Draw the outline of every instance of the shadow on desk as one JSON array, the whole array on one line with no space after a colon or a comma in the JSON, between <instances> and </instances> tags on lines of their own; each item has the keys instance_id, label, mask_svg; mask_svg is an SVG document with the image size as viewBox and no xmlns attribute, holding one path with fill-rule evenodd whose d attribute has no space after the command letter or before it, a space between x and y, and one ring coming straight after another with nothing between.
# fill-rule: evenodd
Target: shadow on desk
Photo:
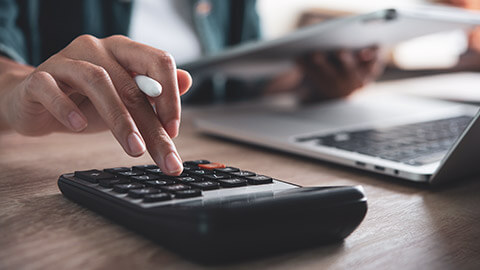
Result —
<instances>
[{"instance_id":1,"label":"shadow on desk","mask_svg":"<svg viewBox=\"0 0 480 270\"><path fill-rule=\"evenodd\" d=\"M21 234L9 234L3 240L7 247L22 252L22 259L32 259L38 256L47 257L36 261L31 266L41 268L55 260L58 250L69 249L69 256L82 256L90 261L87 265L96 260L95 265L102 265L106 268L110 267L113 260L118 261L116 252L111 252L111 249L124 250L126 256L134 258L147 248L143 248L139 250L125 249L127 245L142 246L147 246L152 255L148 257L151 263L157 261L158 257L171 258L176 258L177 256L156 243L149 240L136 233L118 225L111 221L66 199L60 194L50 194L52 195L36 196L17 201L15 209L10 210L16 214L12 218L3 220L23 233ZM337 254L342 252L344 245L343 241L300 248L295 251L283 252L261 257L219 264L219 267L234 266L241 266L245 264L274 264L294 259L330 260L333 254ZM22 251L16 244L24 242L41 247L48 243L48 254L41 248ZM89 250L99 254L93 256L84 251ZM28 216L28 222L24 222L24 216ZM79 265L72 265L76 267L82 267L81 261ZM194 264L191 260L185 262ZM79 254L74 254L76 249ZM161 264L161 260L157 262ZM131 265L130 261L127 265Z\"/></svg>"}]
</instances>

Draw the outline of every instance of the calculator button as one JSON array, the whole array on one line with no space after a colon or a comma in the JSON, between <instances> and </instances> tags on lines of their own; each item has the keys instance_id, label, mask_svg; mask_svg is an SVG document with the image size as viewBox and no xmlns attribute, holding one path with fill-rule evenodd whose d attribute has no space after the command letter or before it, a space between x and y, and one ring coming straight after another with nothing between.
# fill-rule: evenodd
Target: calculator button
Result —
<instances>
[{"instance_id":1,"label":"calculator button","mask_svg":"<svg viewBox=\"0 0 480 270\"><path fill-rule=\"evenodd\" d=\"M197 169L199 170L193 170L188 173L190 173L195 175L202 176L210 174L213 174L213 171L209 170Z\"/></svg>"},{"instance_id":2,"label":"calculator button","mask_svg":"<svg viewBox=\"0 0 480 270\"><path fill-rule=\"evenodd\" d=\"M156 167L158 168L148 168L144 170L148 173L157 174L163 174L163 173L160 168Z\"/></svg>"},{"instance_id":3,"label":"calculator button","mask_svg":"<svg viewBox=\"0 0 480 270\"><path fill-rule=\"evenodd\" d=\"M134 170L136 171L131 171L119 172L118 175L128 177L133 176L137 176L145 174L143 171L142 171Z\"/></svg>"},{"instance_id":4,"label":"calculator button","mask_svg":"<svg viewBox=\"0 0 480 270\"><path fill-rule=\"evenodd\" d=\"M120 184L125 184L130 183L130 180L128 179L123 178L119 178L117 179L107 179L99 180L99 185L106 188L111 188L115 185Z\"/></svg>"},{"instance_id":5,"label":"calculator button","mask_svg":"<svg viewBox=\"0 0 480 270\"><path fill-rule=\"evenodd\" d=\"M159 187L164 191L169 192L173 192L177 191L190 189L190 187L186 185L182 184L173 184L175 185L170 185Z\"/></svg>"},{"instance_id":6,"label":"calculator button","mask_svg":"<svg viewBox=\"0 0 480 270\"><path fill-rule=\"evenodd\" d=\"M247 184L247 180L240 178L232 178L230 179L224 179L218 180L218 184L219 182L221 186L227 188L231 187L235 187L246 186Z\"/></svg>"},{"instance_id":7,"label":"calculator button","mask_svg":"<svg viewBox=\"0 0 480 270\"><path fill-rule=\"evenodd\" d=\"M249 184L255 185L264 184L272 183L272 178L267 176L262 175L258 175L256 176L246 177L247 180Z\"/></svg>"},{"instance_id":8,"label":"calculator button","mask_svg":"<svg viewBox=\"0 0 480 270\"><path fill-rule=\"evenodd\" d=\"M211 170L220 168L224 168L227 167L223 164L219 163L210 163L206 164L199 164L198 166L199 168Z\"/></svg>"},{"instance_id":9,"label":"calculator button","mask_svg":"<svg viewBox=\"0 0 480 270\"><path fill-rule=\"evenodd\" d=\"M205 175L202 177L206 180L213 180L226 179L231 178L231 176L222 174L212 174L210 175Z\"/></svg>"},{"instance_id":10,"label":"calculator button","mask_svg":"<svg viewBox=\"0 0 480 270\"><path fill-rule=\"evenodd\" d=\"M192 176L190 174L186 172L182 172L179 176L176 177L185 177Z\"/></svg>"},{"instance_id":11,"label":"calculator button","mask_svg":"<svg viewBox=\"0 0 480 270\"><path fill-rule=\"evenodd\" d=\"M104 169L104 171L109 173L116 174L120 172L130 171L130 168L126 167L118 167L114 168L108 168Z\"/></svg>"},{"instance_id":12,"label":"calculator button","mask_svg":"<svg viewBox=\"0 0 480 270\"><path fill-rule=\"evenodd\" d=\"M136 170L145 171L148 169L157 169L158 167L159 166L155 165L151 164L153 165L140 165L134 166L133 165L132 170Z\"/></svg>"},{"instance_id":13,"label":"calculator button","mask_svg":"<svg viewBox=\"0 0 480 270\"><path fill-rule=\"evenodd\" d=\"M197 188L201 190L209 190L218 189L220 185L219 184L219 183L211 181L201 181L203 182L190 183L190 186Z\"/></svg>"},{"instance_id":14,"label":"calculator button","mask_svg":"<svg viewBox=\"0 0 480 270\"><path fill-rule=\"evenodd\" d=\"M193 176L186 176L184 177L174 177L175 180L183 183L188 183L186 184L199 181L202 180L198 178Z\"/></svg>"},{"instance_id":15,"label":"calculator button","mask_svg":"<svg viewBox=\"0 0 480 270\"><path fill-rule=\"evenodd\" d=\"M165 174L165 173L162 172L160 168L155 168L157 169L146 169L145 172L149 174L152 174L160 176L162 178L169 178L170 176Z\"/></svg>"},{"instance_id":16,"label":"calculator button","mask_svg":"<svg viewBox=\"0 0 480 270\"><path fill-rule=\"evenodd\" d=\"M198 170L199 168L199 167L195 165L191 165L185 166L184 164L184 172L188 173L189 172L193 170Z\"/></svg>"},{"instance_id":17,"label":"calculator button","mask_svg":"<svg viewBox=\"0 0 480 270\"><path fill-rule=\"evenodd\" d=\"M144 183L143 182L151 180L155 180L160 179L160 176L156 175L148 174L144 174L146 175L133 176L129 178L133 180L133 181L140 182Z\"/></svg>"},{"instance_id":18,"label":"calculator button","mask_svg":"<svg viewBox=\"0 0 480 270\"><path fill-rule=\"evenodd\" d=\"M132 197L133 198L143 198L145 195L150 194L154 194L159 193L159 190L152 188L142 188L140 189L132 189L128 191L128 196Z\"/></svg>"},{"instance_id":19,"label":"calculator button","mask_svg":"<svg viewBox=\"0 0 480 270\"><path fill-rule=\"evenodd\" d=\"M162 179L160 180L147 181L144 183L148 186L157 188L161 186L163 186L170 185L174 183L174 181L167 179Z\"/></svg>"},{"instance_id":20,"label":"calculator button","mask_svg":"<svg viewBox=\"0 0 480 270\"><path fill-rule=\"evenodd\" d=\"M226 167L224 168L218 168L214 170L217 172L227 173L238 172L239 170L240 169L233 167Z\"/></svg>"},{"instance_id":21,"label":"calculator button","mask_svg":"<svg viewBox=\"0 0 480 270\"><path fill-rule=\"evenodd\" d=\"M155 194L150 194L144 195L143 200L145 202L154 202L171 200L172 198L172 196L170 194L166 193L157 193Z\"/></svg>"},{"instance_id":22,"label":"calculator button","mask_svg":"<svg viewBox=\"0 0 480 270\"><path fill-rule=\"evenodd\" d=\"M234 172L230 173L231 175L239 177L244 177L255 176L256 174L252 172L248 171L237 171L239 172Z\"/></svg>"},{"instance_id":23,"label":"calculator button","mask_svg":"<svg viewBox=\"0 0 480 270\"><path fill-rule=\"evenodd\" d=\"M187 161L182 164L185 166L192 166L190 165L196 166L200 164L207 164L211 162L207 160L195 160L193 161Z\"/></svg>"},{"instance_id":24,"label":"calculator button","mask_svg":"<svg viewBox=\"0 0 480 270\"><path fill-rule=\"evenodd\" d=\"M105 179L111 179L116 178L116 176L110 173L94 169L95 170L81 171L75 171L74 176L82 179L92 183L96 183L100 180Z\"/></svg>"},{"instance_id":25,"label":"calculator button","mask_svg":"<svg viewBox=\"0 0 480 270\"><path fill-rule=\"evenodd\" d=\"M122 184L114 185L113 188L114 191L120 193L127 193L129 190L134 189L138 189L146 187L142 184L136 183L130 183L128 184Z\"/></svg>"},{"instance_id":26,"label":"calculator button","mask_svg":"<svg viewBox=\"0 0 480 270\"><path fill-rule=\"evenodd\" d=\"M176 198L188 198L197 197L202 195L201 191L197 189L191 189L187 190L183 190L177 191L174 193Z\"/></svg>"}]
</instances>

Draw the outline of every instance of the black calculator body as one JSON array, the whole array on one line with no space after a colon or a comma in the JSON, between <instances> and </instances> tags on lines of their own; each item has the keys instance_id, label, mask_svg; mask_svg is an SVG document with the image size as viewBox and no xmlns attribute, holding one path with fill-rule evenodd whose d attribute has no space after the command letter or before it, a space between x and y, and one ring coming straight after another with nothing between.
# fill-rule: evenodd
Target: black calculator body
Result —
<instances>
[{"instance_id":1,"label":"black calculator body","mask_svg":"<svg viewBox=\"0 0 480 270\"><path fill-rule=\"evenodd\" d=\"M354 231L364 218L367 210L367 202L362 187L339 186L331 187L302 187L263 175L203 160L184 162L185 171L179 177L166 176L154 165L114 168L99 170L80 171L61 175L57 184L64 196L152 240L169 249L197 262L210 264L225 263L328 243L340 241Z\"/></svg>"}]
</instances>

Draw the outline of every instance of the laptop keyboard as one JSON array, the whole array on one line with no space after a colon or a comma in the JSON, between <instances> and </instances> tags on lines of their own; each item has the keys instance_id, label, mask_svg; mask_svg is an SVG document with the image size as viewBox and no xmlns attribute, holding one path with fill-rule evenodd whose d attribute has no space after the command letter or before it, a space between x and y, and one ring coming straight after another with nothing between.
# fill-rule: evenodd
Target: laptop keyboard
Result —
<instances>
[{"instance_id":1,"label":"laptop keyboard","mask_svg":"<svg viewBox=\"0 0 480 270\"><path fill-rule=\"evenodd\" d=\"M432 121L403 125L385 128L362 130L347 132L339 132L332 134L317 136L302 137L297 139L298 142L305 142L315 140L319 145L326 146L359 153L415 166L420 166L441 160L453 144L462 133L470 122L472 118L471 116L460 116L457 117Z\"/></svg>"}]
</instances>

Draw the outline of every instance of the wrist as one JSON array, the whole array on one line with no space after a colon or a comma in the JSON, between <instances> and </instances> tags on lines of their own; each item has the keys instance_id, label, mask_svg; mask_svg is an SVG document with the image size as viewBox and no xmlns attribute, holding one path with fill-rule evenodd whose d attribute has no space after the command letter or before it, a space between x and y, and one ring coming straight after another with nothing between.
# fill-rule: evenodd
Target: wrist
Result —
<instances>
[{"instance_id":1,"label":"wrist","mask_svg":"<svg viewBox=\"0 0 480 270\"><path fill-rule=\"evenodd\" d=\"M13 61L9 59L4 57L0 57L0 130L10 129L8 118L10 108L13 103L11 99L11 94L15 87L19 85L34 69L33 67L20 64Z\"/></svg>"}]
</instances>

